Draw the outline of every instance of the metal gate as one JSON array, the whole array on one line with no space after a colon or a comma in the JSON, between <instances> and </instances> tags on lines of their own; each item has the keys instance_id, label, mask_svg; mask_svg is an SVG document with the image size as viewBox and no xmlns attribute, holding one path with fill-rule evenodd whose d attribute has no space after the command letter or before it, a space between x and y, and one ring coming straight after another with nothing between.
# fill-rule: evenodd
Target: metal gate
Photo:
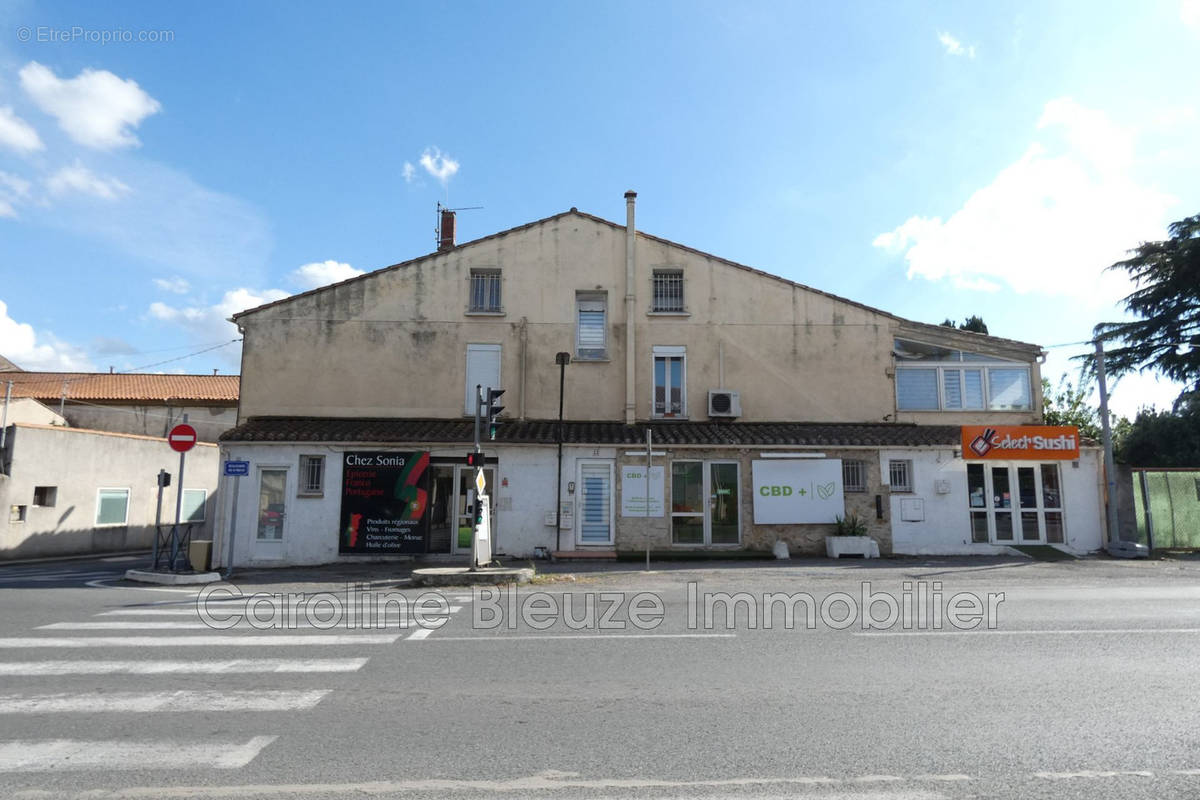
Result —
<instances>
[{"instance_id":1,"label":"metal gate","mask_svg":"<svg viewBox=\"0 0 1200 800\"><path fill-rule=\"evenodd\" d=\"M1139 541L1147 544L1156 549L1200 549L1200 469L1133 469L1132 475L1134 506Z\"/></svg>"}]
</instances>

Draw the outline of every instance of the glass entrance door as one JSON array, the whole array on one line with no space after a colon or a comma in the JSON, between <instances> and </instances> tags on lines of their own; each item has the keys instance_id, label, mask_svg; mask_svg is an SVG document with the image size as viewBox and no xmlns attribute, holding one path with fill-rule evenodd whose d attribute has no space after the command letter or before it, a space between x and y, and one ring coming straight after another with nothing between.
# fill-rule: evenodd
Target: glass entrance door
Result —
<instances>
[{"instance_id":1,"label":"glass entrance door","mask_svg":"<svg viewBox=\"0 0 1200 800\"><path fill-rule=\"evenodd\" d=\"M1059 465L1054 463L1021 465L969 463L967 467L969 509L972 543L1018 544L1065 543L1065 530Z\"/></svg>"},{"instance_id":2,"label":"glass entrance door","mask_svg":"<svg viewBox=\"0 0 1200 800\"><path fill-rule=\"evenodd\" d=\"M286 515L286 495L287 469L278 469L264 468L259 470L259 491L254 552L256 558L282 558Z\"/></svg>"},{"instance_id":3,"label":"glass entrance door","mask_svg":"<svg viewBox=\"0 0 1200 800\"><path fill-rule=\"evenodd\" d=\"M671 527L672 543L678 545L737 545L740 541L740 501L739 466L736 462L700 461L674 461L672 465L671 504Z\"/></svg>"}]
</instances>

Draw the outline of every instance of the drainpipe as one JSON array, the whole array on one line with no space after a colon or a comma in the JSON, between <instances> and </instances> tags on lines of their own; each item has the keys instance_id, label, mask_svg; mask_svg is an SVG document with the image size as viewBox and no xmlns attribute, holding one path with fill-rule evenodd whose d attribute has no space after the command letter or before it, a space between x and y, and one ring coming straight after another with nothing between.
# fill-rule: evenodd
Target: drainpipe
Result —
<instances>
[{"instance_id":1,"label":"drainpipe","mask_svg":"<svg viewBox=\"0 0 1200 800\"><path fill-rule=\"evenodd\" d=\"M520 374L519 389L519 421L525 421L527 412L526 395L527 365L528 337L527 317L522 317L519 327L520 333L520 349L519 370Z\"/></svg>"},{"instance_id":2,"label":"drainpipe","mask_svg":"<svg viewBox=\"0 0 1200 800\"><path fill-rule=\"evenodd\" d=\"M11 401L11 393L14 381L10 380L7 383L3 412L3 418L0 422L0 451L4 448L6 443L7 423L7 417L9 405Z\"/></svg>"},{"instance_id":3,"label":"drainpipe","mask_svg":"<svg viewBox=\"0 0 1200 800\"><path fill-rule=\"evenodd\" d=\"M635 374L636 360L634 330L635 298L635 210L636 192L631 190L625 193L627 210L626 243L625 313L626 321L626 370L625 421L628 426L635 423Z\"/></svg>"}]
</instances>

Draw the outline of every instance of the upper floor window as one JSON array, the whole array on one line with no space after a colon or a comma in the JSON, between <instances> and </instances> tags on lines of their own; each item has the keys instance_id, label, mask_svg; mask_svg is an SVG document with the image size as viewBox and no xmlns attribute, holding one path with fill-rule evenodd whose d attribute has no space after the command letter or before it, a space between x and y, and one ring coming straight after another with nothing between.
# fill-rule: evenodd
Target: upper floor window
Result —
<instances>
[{"instance_id":1,"label":"upper floor window","mask_svg":"<svg viewBox=\"0 0 1200 800\"><path fill-rule=\"evenodd\" d=\"M579 293L576 298L577 333L576 344L576 359L581 360L602 360L607 358L607 296L602 293Z\"/></svg>"},{"instance_id":2,"label":"upper floor window","mask_svg":"<svg viewBox=\"0 0 1200 800\"><path fill-rule=\"evenodd\" d=\"M686 348L681 346L655 346L653 350L654 356L654 378L653 417L686 417Z\"/></svg>"},{"instance_id":3,"label":"upper floor window","mask_svg":"<svg viewBox=\"0 0 1200 800\"><path fill-rule=\"evenodd\" d=\"M497 269L471 269L470 274L470 290L468 311L474 313L499 313L503 312L501 290L501 271Z\"/></svg>"},{"instance_id":4,"label":"upper floor window","mask_svg":"<svg viewBox=\"0 0 1200 800\"><path fill-rule=\"evenodd\" d=\"M471 416L475 414L477 399L481 388L485 393L488 388L500 388L501 346L497 344L467 344L464 415Z\"/></svg>"},{"instance_id":5,"label":"upper floor window","mask_svg":"<svg viewBox=\"0 0 1200 800\"><path fill-rule=\"evenodd\" d=\"M651 312L685 312L684 297L683 271L679 269L654 269L653 274L653 286Z\"/></svg>"},{"instance_id":6,"label":"upper floor window","mask_svg":"<svg viewBox=\"0 0 1200 800\"><path fill-rule=\"evenodd\" d=\"M954 350L928 344L896 339L895 345L897 406L899 410L955 411L960 410L1028 411L1032 408L1030 368L1022 363L985 355Z\"/></svg>"}]
</instances>

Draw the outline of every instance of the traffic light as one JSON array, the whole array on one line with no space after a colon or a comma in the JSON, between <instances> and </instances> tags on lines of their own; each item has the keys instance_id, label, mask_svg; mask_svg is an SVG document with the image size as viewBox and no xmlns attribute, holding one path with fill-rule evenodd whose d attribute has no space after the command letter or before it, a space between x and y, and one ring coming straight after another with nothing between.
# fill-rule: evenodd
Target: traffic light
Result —
<instances>
[{"instance_id":1,"label":"traffic light","mask_svg":"<svg viewBox=\"0 0 1200 800\"><path fill-rule=\"evenodd\" d=\"M483 468L485 461L485 457L483 452L468 452L466 462L468 466L476 468Z\"/></svg>"},{"instance_id":2,"label":"traffic light","mask_svg":"<svg viewBox=\"0 0 1200 800\"><path fill-rule=\"evenodd\" d=\"M494 440L496 436L499 423L498 417L503 412L504 407L498 404L499 397L504 394L505 389L493 389L489 387L487 391L486 406L486 415L489 439Z\"/></svg>"}]
</instances>

